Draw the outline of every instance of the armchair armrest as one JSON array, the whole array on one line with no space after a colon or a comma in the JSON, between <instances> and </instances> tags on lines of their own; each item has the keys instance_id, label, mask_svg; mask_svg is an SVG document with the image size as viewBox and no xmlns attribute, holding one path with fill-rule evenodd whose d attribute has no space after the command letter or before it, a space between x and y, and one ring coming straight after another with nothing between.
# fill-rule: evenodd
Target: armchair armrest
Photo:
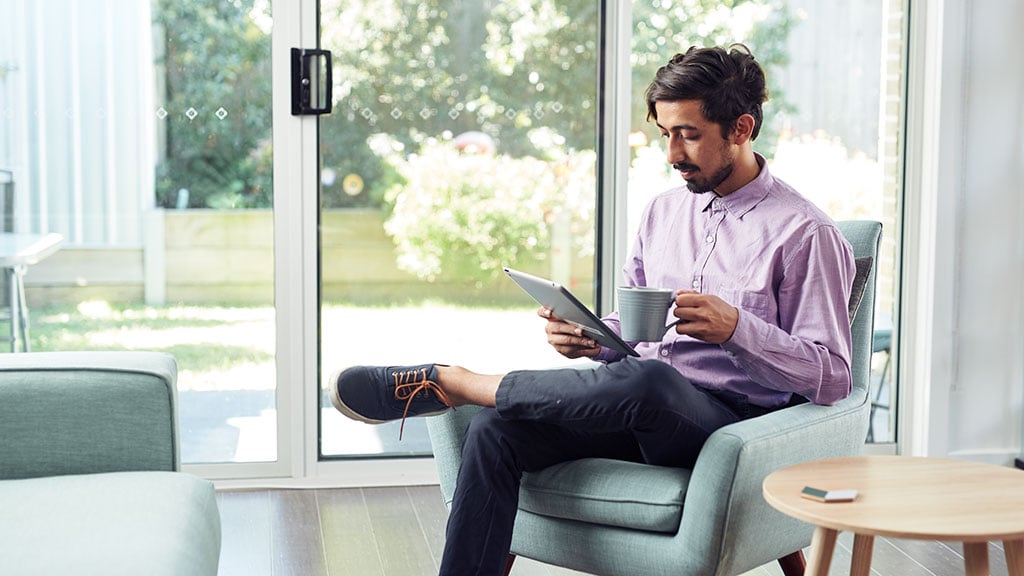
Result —
<instances>
[{"instance_id":1,"label":"armchair armrest","mask_svg":"<svg viewBox=\"0 0 1024 576\"><path fill-rule=\"evenodd\" d=\"M138 470L180 470L177 416L176 382L177 368L173 357L161 353L134 351L111 352L49 352L5 355L0 363L0 473L1 479Z\"/></svg>"},{"instance_id":2,"label":"armchair armrest","mask_svg":"<svg viewBox=\"0 0 1024 576\"><path fill-rule=\"evenodd\" d=\"M439 478L440 487L445 504L450 508L453 498L458 471L461 466L461 459L462 443L472 417L482 409L476 406L466 405L437 416L428 417L426 421Z\"/></svg>"},{"instance_id":3,"label":"armchair armrest","mask_svg":"<svg viewBox=\"0 0 1024 576\"><path fill-rule=\"evenodd\" d=\"M725 563L740 572L776 558L779 549L795 551L809 544L813 527L782 514L770 507L763 499L761 486L764 478L777 469L804 461L857 454L862 449L868 423L867 395L863 389L855 389L851 396L833 406L803 404L724 427L714 433L702 449L692 475L683 509L680 533L692 537L686 546L710 548L698 552L698 557L717 557L720 549L732 551L723 556ZM722 573L730 573L728 566Z\"/></svg>"}]
</instances>

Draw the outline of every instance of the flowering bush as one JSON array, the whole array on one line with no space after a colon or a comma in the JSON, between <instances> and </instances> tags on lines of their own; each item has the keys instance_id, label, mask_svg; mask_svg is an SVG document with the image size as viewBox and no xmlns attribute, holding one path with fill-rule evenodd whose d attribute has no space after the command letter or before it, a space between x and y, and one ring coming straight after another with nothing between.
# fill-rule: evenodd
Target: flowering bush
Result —
<instances>
[{"instance_id":1,"label":"flowering bush","mask_svg":"<svg viewBox=\"0 0 1024 576\"><path fill-rule=\"evenodd\" d=\"M573 246L557 248L573 250L576 255L587 255L593 251L596 156L593 152L569 153L550 162L535 158L514 158L502 155L463 154L446 142L430 141L416 154L403 158L395 155L391 160L406 182L390 189L385 197L392 211L385 224L385 230L395 241L398 251L398 267L431 282L439 277L482 282L499 275L503 266L521 267L527 263L547 260L552 249L552 226L569 225Z\"/></svg>"}]
</instances>

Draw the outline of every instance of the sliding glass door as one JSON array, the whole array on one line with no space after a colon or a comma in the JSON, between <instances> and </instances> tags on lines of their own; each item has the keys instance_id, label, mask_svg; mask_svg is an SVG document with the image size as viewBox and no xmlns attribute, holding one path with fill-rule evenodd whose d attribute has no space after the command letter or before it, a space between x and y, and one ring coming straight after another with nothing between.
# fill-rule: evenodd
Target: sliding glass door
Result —
<instances>
[{"instance_id":1,"label":"sliding glass door","mask_svg":"<svg viewBox=\"0 0 1024 576\"><path fill-rule=\"evenodd\" d=\"M568 363L548 346L536 305L503 274L504 265L558 280L591 305L595 296L595 210L597 205L598 69L601 52L601 4L598 0L498 2L367 0L322 0L321 40L334 57L334 112L321 122L320 241L320 365L325 381L335 370L358 364L456 363L488 373ZM321 393L320 452L323 457L430 455L423 420L409 420L401 442L397 425L369 426L349 421L332 409L325 393Z\"/></svg>"},{"instance_id":2,"label":"sliding glass door","mask_svg":"<svg viewBox=\"0 0 1024 576\"><path fill-rule=\"evenodd\" d=\"M629 13L632 26L600 20L612 8L597 1L464 2L322 1L321 42L335 55L335 112L321 124L320 239L320 361L322 382L340 368L356 364L457 363L492 372L566 362L547 347L532 305L499 271L506 264L565 282L590 305L610 304L594 287L618 280L619 259L632 237L638 212L652 195L675 185L654 127L646 122L643 92L659 65L690 46L745 42L766 68L771 86L765 128L757 146L777 174L795 185L836 219L872 218L884 222L873 377L871 442L890 443L895 436L895 350L902 159L903 96L907 15L905 2L779 2L771 1L670 3L634 0L629 9L616 4L614 14ZM334 412L321 390L320 451L321 457L417 455L430 453L421 421L408 422L401 442L396 425L372 427L350 422ZM603 147L598 145L601 106L631 117L625 125L611 117ZM615 162L629 165L622 192L611 173ZM610 207L599 238L595 238L598 211ZM628 63L612 47L628 44ZM627 97L618 91L628 77L632 89Z\"/></svg>"},{"instance_id":3,"label":"sliding glass door","mask_svg":"<svg viewBox=\"0 0 1024 576\"><path fill-rule=\"evenodd\" d=\"M268 2L50 0L0 0L0 168L10 175L13 205L5 204L14 226L3 231L25 234L58 233L64 238L60 250L27 271L32 350L149 350L170 353L177 359L181 457L186 465L223 466L211 475L280 475L275 294L275 190L272 119L271 44L273 23Z\"/></svg>"}]
</instances>

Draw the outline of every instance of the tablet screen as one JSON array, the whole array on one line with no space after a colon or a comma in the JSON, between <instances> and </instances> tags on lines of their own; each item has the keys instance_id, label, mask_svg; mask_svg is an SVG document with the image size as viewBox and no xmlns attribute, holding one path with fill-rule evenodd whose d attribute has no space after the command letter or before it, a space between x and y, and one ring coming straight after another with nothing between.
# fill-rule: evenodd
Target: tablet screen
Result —
<instances>
[{"instance_id":1,"label":"tablet screen","mask_svg":"<svg viewBox=\"0 0 1024 576\"><path fill-rule=\"evenodd\" d=\"M509 277L540 304L551 309L555 316L581 328L585 334L604 346L631 356L640 356L637 352L563 286L555 282L505 267L504 270Z\"/></svg>"}]
</instances>

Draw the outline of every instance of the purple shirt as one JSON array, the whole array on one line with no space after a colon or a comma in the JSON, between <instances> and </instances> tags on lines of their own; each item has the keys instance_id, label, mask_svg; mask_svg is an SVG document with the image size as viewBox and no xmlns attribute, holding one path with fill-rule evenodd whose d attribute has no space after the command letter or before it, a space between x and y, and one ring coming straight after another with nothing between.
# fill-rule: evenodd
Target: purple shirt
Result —
<instances>
[{"instance_id":1,"label":"purple shirt","mask_svg":"<svg viewBox=\"0 0 1024 576\"><path fill-rule=\"evenodd\" d=\"M669 330L661 342L636 344L640 358L668 362L698 387L742 393L755 405L774 408L787 403L794 392L818 404L833 404L851 392L851 336L848 304L855 268L853 253L847 241L829 217L785 183L770 174L763 157L757 156L762 171L753 181L722 199L713 193L696 194L681 186L656 196L644 210L635 243L623 269L625 284L691 290L716 295L739 310L738 324L730 340L720 345L707 343ZM608 362L623 358L623 354L604 348L597 359ZM618 312L604 319L618 332Z\"/></svg>"}]
</instances>

